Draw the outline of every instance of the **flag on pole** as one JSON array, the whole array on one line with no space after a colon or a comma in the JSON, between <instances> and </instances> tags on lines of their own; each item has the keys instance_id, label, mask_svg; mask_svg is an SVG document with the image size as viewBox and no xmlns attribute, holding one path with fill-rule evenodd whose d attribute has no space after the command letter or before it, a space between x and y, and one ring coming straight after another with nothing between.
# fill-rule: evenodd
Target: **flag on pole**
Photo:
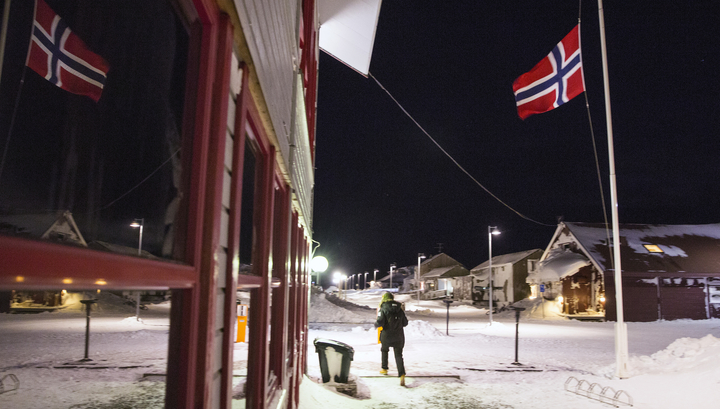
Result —
<instances>
[{"instance_id":1,"label":"flag on pole","mask_svg":"<svg viewBox=\"0 0 720 409\"><path fill-rule=\"evenodd\" d=\"M581 93L585 90L582 69L579 35L579 24L572 29L552 51L531 70L517 78L512 84L519 116L523 120L531 115L546 112L558 107Z\"/></svg>"},{"instance_id":2,"label":"flag on pole","mask_svg":"<svg viewBox=\"0 0 720 409\"><path fill-rule=\"evenodd\" d=\"M64 19L56 14L47 4L44 0L36 0L36 6L30 45L27 58L26 65L41 76L55 85L65 90L75 94L87 96L97 102L101 95L109 69L109 64L99 55L91 51L83 41L71 31Z\"/></svg>"}]
</instances>

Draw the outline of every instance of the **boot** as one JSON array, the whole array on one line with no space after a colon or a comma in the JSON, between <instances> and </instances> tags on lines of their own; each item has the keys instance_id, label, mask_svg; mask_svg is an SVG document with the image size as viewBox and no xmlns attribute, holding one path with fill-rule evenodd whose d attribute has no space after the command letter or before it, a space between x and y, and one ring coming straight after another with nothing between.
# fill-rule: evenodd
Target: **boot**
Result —
<instances>
[{"instance_id":1,"label":"boot","mask_svg":"<svg viewBox=\"0 0 720 409\"><path fill-rule=\"evenodd\" d=\"M385 375L389 374L388 373L388 370L383 368L383 369L380 370L380 374Z\"/></svg>"},{"instance_id":2,"label":"boot","mask_svg":"<svg viewBox=\"0 0 720 409\"><path fill-rule=\"evenodd\" d=\"M401 375L400 378L400 386L405 386L405 375Z\"/></svg>"}]
</instances>

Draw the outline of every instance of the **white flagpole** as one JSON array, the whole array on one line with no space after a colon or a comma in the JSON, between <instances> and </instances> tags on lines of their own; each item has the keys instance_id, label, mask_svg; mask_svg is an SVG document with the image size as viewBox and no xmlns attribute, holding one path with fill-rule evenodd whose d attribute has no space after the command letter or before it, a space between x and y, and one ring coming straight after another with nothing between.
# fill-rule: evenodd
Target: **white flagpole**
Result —
<instances>
[{"instance_id":1,"label":"white flagpole","mask_svg":"<svg viewBox=\"0 0 720 409\"><path fill-rule=\"evenodd\" d=\"M0 33L0 81L2 77L2 68L4 60L5 48L6 44L10 10L11 0L6 0L4 5L2 21L2 27Z\"/></svg>"},{"instance_id":2,"label":"white flagpole","mask_svg":"<svg viewBox=\"0 0 720 409\"><path fill-rule=\"evenodd\" d=\"M628 350L627 327L624 321L622 287L622 271L621 266L617 192L613 140L607 58L605 35L604 16L602 0L598 0L599 20L603 69L608 145L611 196L611 207L613 235L614 275L616 298L617 321L615 325L616 374L620 378L628 378Z\"/></svg>"}]
</instances>

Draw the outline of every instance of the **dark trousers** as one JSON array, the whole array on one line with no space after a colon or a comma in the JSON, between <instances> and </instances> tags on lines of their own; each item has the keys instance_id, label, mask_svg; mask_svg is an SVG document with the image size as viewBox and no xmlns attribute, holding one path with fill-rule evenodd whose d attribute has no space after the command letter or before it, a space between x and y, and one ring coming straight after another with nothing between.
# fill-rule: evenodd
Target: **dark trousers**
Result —
<instances>
[{"instance_id":1,"label":"dark trousers","mask_svg":"<svg viewBox=\"0 0 720 409\"><path fill-rule=\"evenodd\" d=\"M381 351L381 364L383 369L388 369L388 355L390 347L392 347L394 352L395 360L398 371L398 376L405 375L405 372L403 356L404 340L394 342L382 342Z\"/></svg>"}]
</instances>

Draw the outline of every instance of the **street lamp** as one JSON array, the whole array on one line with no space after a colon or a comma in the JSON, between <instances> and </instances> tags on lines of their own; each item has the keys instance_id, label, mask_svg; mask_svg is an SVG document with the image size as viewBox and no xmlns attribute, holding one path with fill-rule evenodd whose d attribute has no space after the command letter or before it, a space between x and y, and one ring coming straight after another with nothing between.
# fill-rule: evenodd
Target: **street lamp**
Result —
<instances>
[{"instance_id":1,"label":"street lamp","mask_svg":"<svg viewBox=\"0 0 720 409\"><path fill-rule=\"evenodd\" d=\"M364 285L363 290L367 288L367 275L370 274L366 271L365 273L364 271Z\"/></svg>"},{"instance_id":2,"label":"street lamp","mask_svg":"<svg viewBox=\"0 0 720 409\"><path fill-rule=\"evenodd\" d=\"M389 288L392 289L392 275L393 271L396 267L396 265L397 264L393 263L390 266L390 281Z\"/></svg>"},{"instance_id":3,"label":"street lamp","mask_svg":"<svg viewBox=\"0 0 720 409\"><path fill-rule=\"evenodd\" d=\"M325 272L327 269L329 264L326 258L322 256L314 256L311 262L311 268L312 272L316 273L316 279L319 283L319 277L320 273Z\"/></svg>"},{"instance_id":4,"label":"street lamp","mask_svg":"<svg viewBox=\"0 0 720 409\"><path fill-rule=\"evenodd\" d=\"M374 273L373 277L373 281L376 282L376 275L379 271L380 270L376 268L375 270L374 268L373 275Z\"/></svg>"},{"instance_id":5,"label":"street lamp","mask_svg":"<svg viewBox=\"0 0 720 409\"><path fill-rule=\"evenodd\" d=\"M333 283L338 285L340 293L342 299L343 293L343 287L342 285L346 277L343 273L339 271L335 271L333 274Z\"/></svg>"},{"instance_id":6,"label":"street lamp","mask_svg":"<svg viewBox=\"0 0 720 409\"><path fill-rule=\"evenodd\" d=\"M138 256L141 256L142 248L142 244L144 225L144 217L139 219L135 219L130 225L130 227L135 228L139 228L139 237L138 252ZM136 295L136 320L139 321L139 314L141 298L141 293L139 290Z\"/></svg>"},{"instance_id":7,"label":"street lamp","mask_svg":"<svg viewBox=\"0 0 720 409\"><path fill-rule=\"evenodd\" d=\"M139 240L138 251L138 255L141 255L142 247L143 232L144 226L144 218L139 218L141 219L135 219L130 225L130 227L135 228L139 228Z\"/></svg>"},{"instance_id":8,"label":"street lamp","mask_svg":"<svg viewBox=\"0 0 720 409\"><path fill-rule=\"evenodd\" d=\"M421 260L426 258L426 257L423 253L419 253L418 256L418 267L415 273L415 276L417 296L418 306L420 302L420 268Z\"/></svg>"},{"instance_id":9,"label":"street lamp","mask_svg":"<svg viewBox=\"0 0 720 409\"><path fill-rule=\"evenodd\" d=\"M492 280L493 276L492 267L492 235L499 235L500 233L496 226L488 226L488 234L489 256L489 325L492 325L492 314L493 308L492 304L493 300L493 294L492 292L493 288L493 284Z\"/></svg>"}]
</instances>

